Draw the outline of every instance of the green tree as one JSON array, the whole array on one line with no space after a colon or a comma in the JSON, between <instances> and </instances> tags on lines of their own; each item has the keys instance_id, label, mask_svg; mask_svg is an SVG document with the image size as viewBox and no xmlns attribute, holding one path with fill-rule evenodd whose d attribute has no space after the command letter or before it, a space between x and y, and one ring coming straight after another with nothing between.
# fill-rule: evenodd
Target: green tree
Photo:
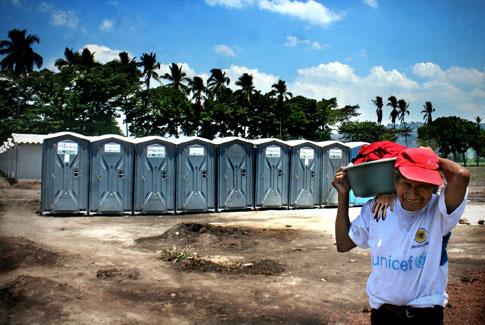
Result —
<instances>
[{"instance_id":1,"label":"green tree","mask_svg":"<svg viewBox=\"0 0 485 325\"><path fill-rule=\"evenodd\" d=\"M365 121L362 122L346 121L339 126L338 131L343 137L345 141L354 141L373 142L377 141L386 140L395 141L397 138L396 129L388 129L384 126L375 122Z\"/></svg>"},{"instance_id":2,"label":"green tree","mask_svg":"<svg viewBox=\"0 0 485 325\"><path fill-rule=\"evenodd\" d=\"M378 96L376 96L376 98L371 101L376 105L376 107L377 123L380 124L381 124L383 115L382 107L384 106L382 97Z\"/></svg>"},{"instance_id":3,"label":"green tree","mask_svg":"<svg viewBox=\"0 0 485 325\"><path fill-rule=\"evenodd\" d=\"M126 127L126 134L129 134L129 123L131 123L129 116L131 116L130 111L134 109L133 102L130 98L134 96L140 89L142 82L140 81L142 74L138 68L140 65L136 60L136 58L130 58L127 52L124 51L119 53L119 58L106 64L113 70L113 74L116 74L120 89L121 94L120 105L119 109L124 112L125 118L124 122Z\"/></svg>"},{"instance_id":4,"label":"green tree","mask_svg":"<svg viewBox=\"0 0 485 325\"><path fill-rule=\"evenodd\" d=\"M405 139L405 143L407 147L408 143L407 139L410 134L411 129L406 126L405 118L406 114L409 115L410 113L408 109L409 107L409 103L408 103L403 99L399 99L397 105L398 103L398 115L400 122L401 126L400 129L400 133L404 135Z\"/></svg>"},{"instance_id":5,"label":"green tree","mask_svg":"<svg viewBox=\"0 0 485 325\"><path fill-rule=\"evenodd\" d=\"M394 129L396 126L396 119L398 118L399 114L397 109L398 105L398 102L396 97L394 96L390 96L388 99L388 101L387 106L391 106L392 108L392 110L390 114L390 118Z\"/></svg>"},{"instance_id":6,"label":"green tree","mask_svg":"<svg viewBox=\"0 0 485 325\"><path fill-rule=\"evenodd\" d=\"M435 110L431 102L427 101L423 106L424 109L420 112L423 113L424 113L423 120L427 125L431 125L432 123L432 113L436 111Z\"/></svg>"},{"instance_id":7,"label":"green tree","mask_svg":"<svg viewBox=\"0 0 485 325\"><path fill-rule=\"evenodd\" d=\"M158 87L151 89L145 89L132 98L134 107L131 118L132 122L130 125L130 133L138 137L150 135L171 136L179 137L182 134L188 134L190 131L190 125L186 116L190 109L191 104L188 98L183 94L175 89L168 87ZM145 97L150 97L150 102L145 106ZM149 92L147 95L145 92Z\"/></svg>"},{"instance_id":8,"label":"green tree","mask_svg":"<svg viewBox=\"0 0 485 325\"><path fill-rule=\"evenodd\" d=\"M471 143L471 147L474 149L476 156L476 165L478 168L480 157L483 157L485 154L485 130L481 130L481 119L478 115L475 120L475 135L472 139Z\"/></svg>"},{"instance_id":9,"label":"green tree","mask_svg":"<svg viewBox=\"0 0 485 325\"><path fill-rule=\"evenodd\" d=\"M250 105L251 101L251 97L255 91L255 88L253 82L253 76L247 73L243 73L236 82L235 84L241 88L235 93L238 95L242 97L244 103L246 103Z\"/></svg>"},{"instance_id":10,"label":"green tree","mask_svg":"<svg viewBox=\"0 0 485 325\"><path fill-rule=\"evenodd\" d=\"M12 73L17 77L27 74L33 71L34 65L38 68L42 67L43 58L31 48L35 43L39 43L40 39L34 35L26 35L26 30L13 29L8 32L8 39L0 41L0 55L5 56L0 62L1 69Z\"/></svg>"},{"instance_id":11,"label":"green tree","mask_svg":"<svg viewBox=\"0 0 485 325\"><path fill-rule=\"evenodd\" d=\"M189 87L183 82L187 82L189 80L186 76L186 73L182 71L182 66L180 66L174 63L172 63L169 67L170 71L169 73L165 73L162 77L162 78L167 80L170 82L165 86L170 87L187 95L189 92Z\"/></svg>"},{"instance_id":12,"label":"green tree","mask_svg":"<svg viewBox=\"0 0 485 325\"><path fill-rule=\"evenodd\" d=\"M252 119L254 116L254 111L252 103L252 98L256 91L253 82L253 76L247 73L243 73L238 79L235 83L241 89L236 90L234 94L236 98L236 100L232 106L232 120L233 124L231 128L233 131L234 135L239 135L245 138L249 127L252 123Z\"/></svg>"},{"instance_id":13,"label":"green tree","mask_svg":"<svg viewBox=\"0 0 485 325\"><path fill-rule=\"evenodd\" d=\"M80 65L81 63L81 56L78 52L74 52L72 48L67 48L66 46L64 53L64 58L60 58L55 61L55 66L60 70L62 70L68 68L74 68Z\"/></svg>"},{"instance_id":14,"label":"green tree","mask_svg":"<svg viewBox=\"0 0 485 325\"><path fill-rule=\"evenodd\" d=\"M272 85L272 89L270 93L272 96L276 98L276 106L277 110L276 111L279 118L279 137L283 139L282 130L282 123L287 117L288 113L285 109L285 102L293 97L292 93L287 91L286 82L280 79L279 78L278 82Z\"/></svg>"},{"instance_id":15,"label":"green tree","mask_svg":"<svg viewBox=\"0 0 485 325\"><path fill-rule=\"evenodd\" d=\"M204 80L198 76L194 76L193 78L188 80L190 92L192 94L191 99L193 101L192 106L192 122L194 131L200 136L200 130L203 108L204 110L203 104L206 99L204 95L206 89L204 84Z\"/></svg>"},{"instance_id":16,"label":"green tree","mask_svg":"<svg viewBox=\"0 0 485 325\"><path fill-rule=\"evenodd\" d=\"M225 72L224 72L220 69L216 68L209 71L211 72L211 76L209 78L207 82L207 88L209 91L211 99L217 99L222 96L225 92L225 88L230 84L230 78L227 77Z\"/></svg>"},{"instance_id":17,"label":"green tree","mask_svg":"<svg viewBox=\"0 0 485 325\"><path fill-rule=\"evenodd\" d=\"M470 121L454 116L448 117L441 117L433 121L432 125L429 128L429 136L435 141L440 153L444 157L448 157L451 153L456 161L460 155L466 165L466 152L471 146L474 137L476 137L475 132L476 128L474 123ZM421 135L418 130L418 135Z\"/></svg>"},{"instance_id":18,"label":"green tree","mask_svg":"<svg viewBox=\"0 0 485 325\"><path fill-rule=\"evenodd\" d=\"M22 106L20 94L21 91L20 84L23 78L33 71L34 66L40 68L43 62L43 58L31 48L35 43L39 43L40 39L34 35L26 35L26 30L13 29L8 32L8 39L0 41L0 55L4 56L0 63L1 70L13 76L13 78L17 83L15 91L17 95L16 102L16 118L19 118L21 113L20 108Z\"/></svg>"},{"instance_id":19,"label":"green tree","mask_svg":"<svg viewBox=\"0 0 485 325\"><path fill-rule=\"evenodd\" d=\"M143 72L142 73L145 79L145 81L146 89L150 89L150 81L152 78L157 81L160 82L159 76L157 72L154 70L160 69L160 63L157 62L156 55L155 53L151 52L150 54L146 53L143 53L140 59L141 67L143 68Z\"/></svg>"}]
</instances>

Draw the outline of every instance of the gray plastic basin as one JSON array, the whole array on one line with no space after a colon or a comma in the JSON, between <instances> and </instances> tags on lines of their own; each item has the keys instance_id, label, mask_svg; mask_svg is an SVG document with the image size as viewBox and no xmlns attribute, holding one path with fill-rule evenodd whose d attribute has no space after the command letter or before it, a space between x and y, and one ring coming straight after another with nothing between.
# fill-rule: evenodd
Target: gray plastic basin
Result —
<instances>
[{"instance_id":1,"label":"gray plastic basin","mask_svg":"<svg viewBox=\"0 0 485 325\"><path fill-rule=\"evenodd\" d=\"M347 167L346 170L347 176L351 187L354 192L355 196L362 197L366 197L386 193L394 192L394 165L397 158L390 158L388 159L383 159L364 163Z\"/></svg>"}]
</instances>

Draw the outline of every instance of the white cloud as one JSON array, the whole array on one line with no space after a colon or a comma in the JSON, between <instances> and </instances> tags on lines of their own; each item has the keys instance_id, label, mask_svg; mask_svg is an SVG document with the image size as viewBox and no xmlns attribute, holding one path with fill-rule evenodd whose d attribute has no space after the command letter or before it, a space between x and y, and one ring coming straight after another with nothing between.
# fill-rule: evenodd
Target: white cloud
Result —
<instances>
[{"instance_id":1,"label":"white cloud","mask_svg":"<svg viewBox=\"0 0 485 325\"><path fill-rule=\"evenodd\" d=\"M22 6L23 4L22 0L10 0L11 5L18 7Z\"/></svg>"},{"instance_id":2,"label":"white cloud","mask_svg":"<svg viewBox=\"0 0 485 325\"><path fill-rule=\"evenodd\" d=\"M42 2L39 6L39 8L38 6L39 11L44 12L48 12L52 10L53 8L52 4L44 2Z\"/></svg>"},{"instance_id":3,"label":"white cloud","mask_svg":"<svg viewBox=\"0 0 485 325\"><path fill-rule=\"evenodd\" d=\"M64 26L70 28L77 28L79 23L79 19L75 13L73 11L69 10L54 10L51 14L51 23L55 26Z\"/></svg>"},{"instance_id":4,"label":"white cloud","mask_svg":"<svg viewBox=\"0 0 485 325\"><path fill-rule=\"evenodd\" d=\"M217 6L217 5L226 7L239 9L254 2L253 0L205 0L206 3L211 6Z\"/></svg>"},{"instance_id":5,"label":"white cloud","mask_svg":"<svg viewBox=\"0 0 485 325\"><path fill-rule=\"evenodd\" d=\"M94 58L96 62L103 63L103 64L109 62L113 60L118 60L119 58L119 53L123 51L122 50L112 49L108 47L102 45L94 44L87 44L82 47L84 48L88 48L91 52L92 54L94 51ZM133 57L129 52L129 57ZM81 52L82 50L83 49L78 50Z\"/></svg>"},{"instance_id":6,"label":"white cloud","mask_svg":"<svg viewBox=\"0 0 485 325\"><path fill-rule=\"evenodd\" d=\"M364 0L364 3L369 6L375 8L379 7L378 6L378 0Z\"/></svg>"},{"instance_id":7,"label":"white cloud","mask_svg":"<svg viewBox=\"0 0 485 325\"><path fill-rule=\"evenodd\" d=\"M405 75L394 69L390 71L385 71L382 66L376 66L371 69L371 73L365 77L365 81L369 86L372 85L384 87L387 85L393 85L401 89L416 89L419 87L417 82L406 77Z\"/></svg>"},{"instance_id":8,"label":"white cloud","mask_svg":"<svg viewBox=\"0 0 485 325\"><path fill-rule=\"evenodd\" d=\"M433 63L429 62L425 62L427 63L418 63L413 66L413 72L414 74L423 78L443 78L443 72L441 68L437 65Z\"/></svg>"},{"instance_id":9,"label":"white cloud","mask_svg":"<svg viewBox=\"0 0 485 325\"><path fill-rule=\"evenodd\" d=\"M298 37L291 35L290 35L286 37L286 41L284 44L285 47L296 47L300 45L304 45L305 46L309 49L317 50L321 50L323 47L327 47L327 45L326 44L322 45L317 41L312 41L305 39L298 39Z\"/></svg>"},{"instance_id":10,"label":"white cloud","mask_svg":"<svg viewBox=\"0 0 485 325\"><path fill-rule=\"evenodd\" d=\"M323 26L327 26L342 19L342 15L332 11L320 3L313 0L309 0L305 2L300 1L282 0L259 0L259 8L283 15L290 16L308 22L313 25Z\"/></svg>"},{"instance_id":11,"label":"white cloud","mask_svg":"<svg viewBox=\"0 0 485 325\"><path fill-rule=\"evenodd\" d=\"M78 27L80 21L75 12L71 10L63 10L55 8L51 3L43 2L37 7L40 12L49 14L51 19L50 22L55 26L59 26L63 27L74 28L73 29Z\"/></svg>"},{"instance_id":12,"label":"white cloud","mask_svg":"<svg viewBox=\"0 0 485 325\"><path fill-rule=\"evenodd\" d=\"M111 30L114 26L114 20L110 19L104 19L101 24L99 28L102 31L107 31Z\"/></svg>"},{"instance_id":13,"label":"white cloud","mask_svg":"<svg viewBox=\"0 0 485 325\"><path fill-rule=\"evenodd\" d=\"M247 73L253 76L253 83L256 89L261 91L265 93L270 91L273 84L277 82L279 78L273 75L261 72L257 69L253 69L242 66L232 65L230 67L224 70L231 81L230 87L235 90L239 88L235 84L235 83L243 73Z\"/></svg>"},{"instance_id":14,"label":"white cloud","mask_svg":"<svg viewBox=\"0 0 485 325\"><path fill-rule=\"evenodd\" d=\"M223 44L219 44L219 45L214 46L214 51L218 54L229 57L236 57L236 55L234 51L231 47L228 46Z\"/></svg>"},{"instance_id":15,"label":"white cloud","mask_svg":"<svg viewBox=\"0 0 485 325\"><path fill-rule=\"evenodd\" d=\"M317 99L336 97L340 106L357 104L361 106L359 120L368 120L375 121L375 107L371 100L377 96L382 96L386 104L388 97L392 95L406 100L410 105L410 115L407 121L421 121L423 117L421 113L423 104L427 101L431 101L436 109L435 116L459 116L470 120L479 115L485 106L485 82L469 90L468 85L464 85L461 80L453 75L460 75L467 74L475 78L476 83L480 78L480 71L467 68L456 68L443 71L437 65L432 63L415 65L414 74L422 76L427 76L425 81L421 82L412 79L396 69L386 70L381 66L376 66L370 69L369 73L362 75L357 74L351 66L340 62L332 62L298 70L294 81L288 84L288 89L295 94ZM384 119L388 122L389 109L385 107ZM446 80L443 76L447 76Z\"/></svg>"},{"instance_id":16,"label":"white cloud","mask_svg":"<svg viewBox=\"0 0 485 325\"><path fill-rule=\"evenodd\" d=\"M483 86L485 83L485 71L480 71L476 69L471 68L455 67L451 67L447 70L443 70L440 66L430 62L425 63L418 63L413 66L413 73L420 77L428 79L436 79L447 82L455 82L467 85Z\"/></svg>"},{"instance_id":17,"label":"white cloud","mask_svg":"<svg viewBox=\"0 0 485 325\"><path fill-rule=\"evenodd\" d=\"M314 83L318 83L331 84L335 82L345 83L350 82L354 83L358 82L358 76L354 74L354 70L348 65L337 62L331 62L327 64L321 64L315 67L304 68L297 70L297 75L299 80L303 80L307 82Z\"/></svg>"},{"instance_id":18,"label":"white cloud","mask_svg":"<svg viewBox=\"0 0 485 325\"><path fill-rule=\"evenodd\" d=\"M241 9L250 5L257 5L259 9L291 17L305 21L313 25L322 26L327 26L342 19L344 15L335 12L329 9L322 4L314 0L301 1L293 0L205 0L206 3L211 6L222 6L235 9Z\"/></svg>"},{"instance_id":19,"label":"white cloud","mask_svg":"<svg viewBox=\"0 0 485 325\"><path fill-rule=\"evenodd\" d=\"M197 73L188 63L182 62L180 62L175 64L182 67L182 71L186 73L186 77L189 78L193 78L194 76L198 76L205 80L206 81L209 76L208 74L204 73ZM170 73L170 68L168 67L172 64L170 63L160 63L160 68L157 72L161 78L166 73ZM163 79L162 82L163 84Z\"/></svg>"}]
</instances>

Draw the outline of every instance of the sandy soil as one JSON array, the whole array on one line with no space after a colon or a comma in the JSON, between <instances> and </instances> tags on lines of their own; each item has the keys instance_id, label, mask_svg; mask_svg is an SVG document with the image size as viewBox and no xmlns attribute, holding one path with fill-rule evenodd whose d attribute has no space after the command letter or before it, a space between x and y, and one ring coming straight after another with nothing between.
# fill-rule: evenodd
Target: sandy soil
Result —
<instances>
[{"instance_id":1,"label":"sandy soil","mask_svg":"<svg viewBox=\"0 0 485 325\"><path fill-rule=\"evenodd\" d=\"M0 180L0 323L11 324L40 323L45 324L71 323L80 324L337 324L369 324L369 309L365 292L365 282L370 270L369 253L358 248L346 254L337 254L333 234L335 209L255 211L192 215L109 217L44 217L37 214L40 193L38 184L20 184L12 185ZM449 304L445 310L445 322L449 324L482 324L485 316L485 228L476 223L485 217L485 205L478 200L471 202L465 215L472 225L457 225L449 245ZM472 192L480 198L484 195L480 189ZM358 207L350 212L357 216Z\"/></svg>"}]
</instances>

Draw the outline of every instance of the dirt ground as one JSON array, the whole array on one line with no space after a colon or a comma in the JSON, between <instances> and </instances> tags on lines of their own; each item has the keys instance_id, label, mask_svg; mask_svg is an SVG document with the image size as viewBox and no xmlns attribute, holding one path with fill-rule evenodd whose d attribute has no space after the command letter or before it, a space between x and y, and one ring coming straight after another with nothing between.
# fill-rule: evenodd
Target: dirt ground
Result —
<instances>
[{"instance_id":1,"label":"dirt ground","mask_svg":"<svg viewBox=\"0 0 485 325\"><path fill-rule=\"evenodd\" d=\"M38 183L22 183L11 185L0 179L0 324L58 324L63 323L86 324L369 324L370 315L364 285L370 270L369 252L357 248L346 254L337 253L334 244L333 228L335 209L253 211L188 215L109 217L47 217L38 215L40 191ZM475 217L471 225L457 225L449 245L449 303L445 311L445 323L450 324L482 324L485 317L485 227L477 224ZM470 188L470 207L485 216L485 188ZM353 217L358 213L358 207L351 210Z\"/></svg>"}]
</instances>

